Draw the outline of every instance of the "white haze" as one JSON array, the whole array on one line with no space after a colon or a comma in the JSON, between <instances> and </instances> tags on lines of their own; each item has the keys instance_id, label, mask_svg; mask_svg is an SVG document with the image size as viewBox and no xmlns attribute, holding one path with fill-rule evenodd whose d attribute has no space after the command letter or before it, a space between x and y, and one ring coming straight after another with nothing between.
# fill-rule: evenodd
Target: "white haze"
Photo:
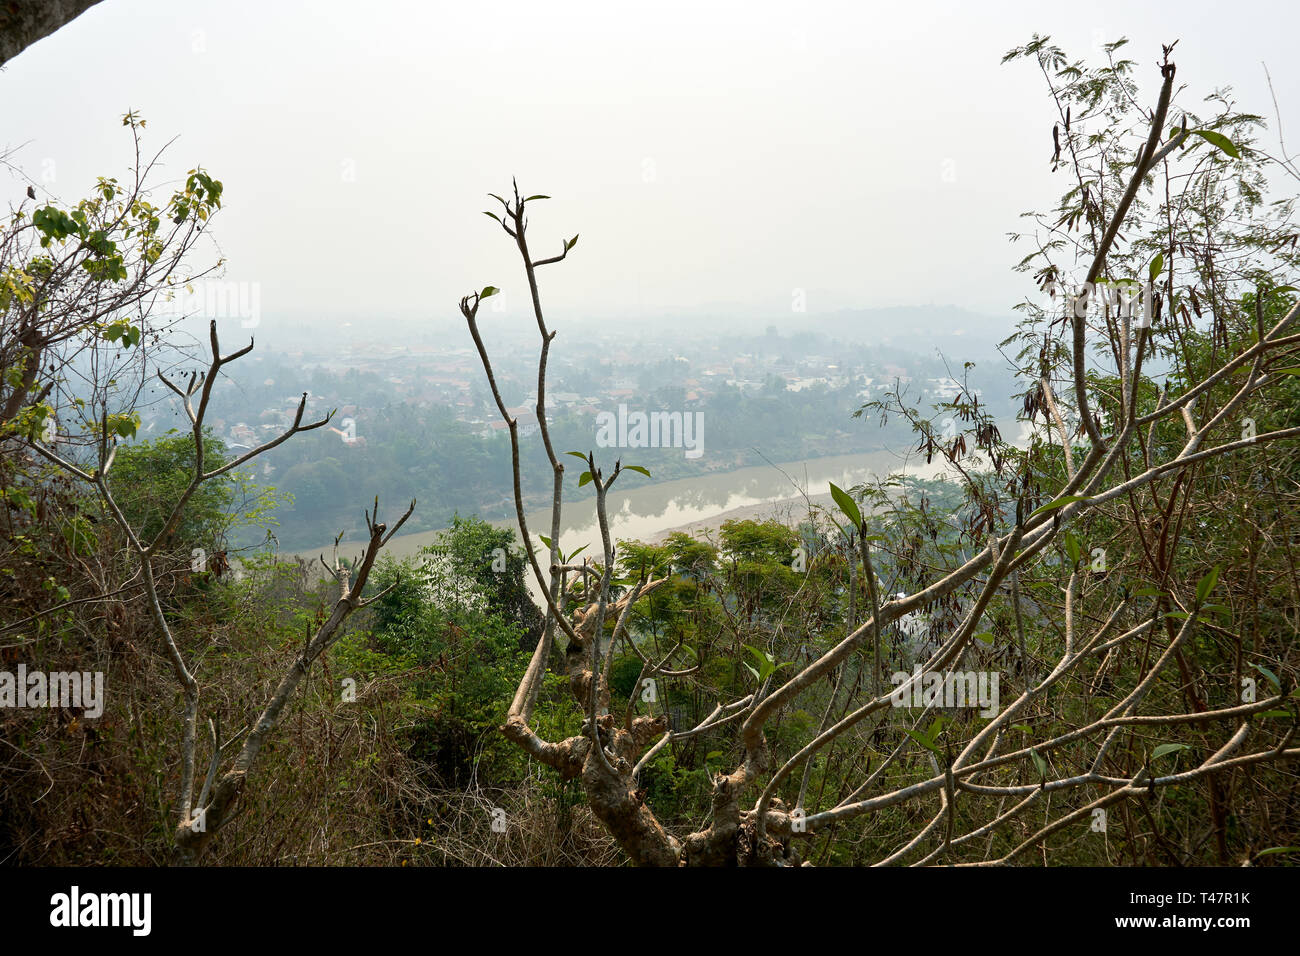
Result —
<instances>
[{"instance_id":1,"label":"white haze","mask_svg":"<svg viewBox=\"0 0 1300 956\"><path fill-rule=\"evenodd\" d=\"M87 193L97 174L121 174L131 161L121 115L130 107L147 117L150 146L178 137L166 155L170 177L201 163L226 184L226 205L212 229L232 281L257 283L267 325L351 320L381 338L392 318L451 320L460 295L489 283L504 287L510 316L522 317L523 291L515 250L481 210L518 175L522 189L556 197L535 207L531 235L538 253L558 253L562 236L582 235L571 261L543 273L552 315L586 319L668 316L790 316L794 290L803 290L809 315L846 308L949 303L1005 320L1029 283L1009 269L1020 254L1005 239L1023 210L1047 205L1064 187L1050 171L1052 109L1041 77L1029 61L1000 66L1001 55L1036 32L1051 34L1072 56L1097 55L1101 43L1127 35L1147 94L1156 89L1160 43L1178 39L1179 77L1199 95L1234 83L1240 107L1274 116L1262 63L1268 63L1283 114L1300 120L1300 71L1292 46L1297 9L1280 4L814 3L425 3L258 0L106 0L22 54L0 72L1 141L43 189L67 203ZM0 203L19 200L27 183L0 174Z\"/></svg>"}]
</instances>

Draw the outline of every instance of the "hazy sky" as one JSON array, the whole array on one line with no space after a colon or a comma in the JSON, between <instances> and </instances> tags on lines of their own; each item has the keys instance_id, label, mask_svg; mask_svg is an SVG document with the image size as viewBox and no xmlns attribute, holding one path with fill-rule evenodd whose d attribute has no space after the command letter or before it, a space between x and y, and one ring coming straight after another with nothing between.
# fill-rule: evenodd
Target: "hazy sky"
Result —
<instances>
[{"instance_id":1,"label":"hazy sky","mask_svg":"<svg viewBox=\"0 0 1300 956\"><path fill-rule=\"evenodd\" d=\"M1300 67L1293 50L1298 8L1284 3L838 3L596 2L426 3L263 0L106 0L0 70L1 146L23 145L15 160L64 202L83 196L97 174L121 174L131 159L120 116L130 107L146 116L152 146L179 136L166 155L171 176L200 163L225 183L225 207L212 227L234 280L258 283L264 316L353 313L361 320L397 315L454 316L460 295L489 283L504 287L510 312L520 317L523 283L513 246L481 210L518 175L522 189L556 197L535 207L530 234L538 254L558 253L562 236L582 235L570 261L543 271L543 291L554 317L735 311L774 316L790 313L793 289L805 290L808 311L901 304L949 303L1004 316L1029 283L1008 268L1020 255L1005 241L1020 212L1049 203L1064 181L1049 172L1053 112L1032 63L998 64L1003 53L1035 32L1049 33L1075 57L1126 34L1149 100L1157 84L1160 43L1178 39L1179 78L1197 95L1232 84L1242 107L1273 116L1262 64L1271 70L1285 127L1300 145ZM19 197L23 186L0 173L0 203Z\"/></svg>"}]
</instances>

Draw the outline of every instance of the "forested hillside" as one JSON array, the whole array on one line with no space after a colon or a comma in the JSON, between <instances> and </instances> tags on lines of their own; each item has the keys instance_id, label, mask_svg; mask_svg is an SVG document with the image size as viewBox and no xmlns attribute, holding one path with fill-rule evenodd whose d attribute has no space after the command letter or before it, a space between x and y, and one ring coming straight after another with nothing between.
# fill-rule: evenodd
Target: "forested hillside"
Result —
<instances>
[{"instance_id":1,"label":"forested hillside","mask_svg":"<svg viewBox=\"0 0 1300 956\"><path fill-rule=\"evenodd\" d=\"M847 345L840 328L800 344L774 330L595 372L565 356L564 317L546 306L553 275L581 273L587 238L558 201L497 181L470 223L498 241L532 296L514 322L530 344L500 361L484 329L504 275L465 276L459 334L473 383L425 396L440 371L414 364L404 384L260 354L255 334L213 319L196 345L183 342L167 300L220 265L203 242L233 200L216 169L165 170L167 136L131 111L121 125L137 161L73 203L24 198L0 224L0 857L7 865L778 866L1288 866L1300 859L1300 691L1300 257L1294 205L1300 170L1272 150L1263 119L1205 91L1224 77L1183 76L1174 50L1132 52L1122 40L1079 60L1038 35L1004 57L1016 82L1039 83L1054 116L1056 202L1015 224L1025 298L1000 333L1000 353L964 354L962 335L934 343L944 357ZM948 466L941 480L888 477L832 490L833 509L808 502L797 521L726 520L715 533L617 541L610 531L610 489L649 479L694 478L752 462L755 448L778 461L885 447ZM566 554L559 539L564 513L595 507L599 541ZM665 416L657 446L600 417L621 405ZM320 574L276 547L316 545L347 529ZM434 544L400 561L385 551L395 534L442 528ZM709 455L692 458L689 428L700 421ZM1012 414L1029 438L1002 433Z\"/></svg>"}]
</instances>

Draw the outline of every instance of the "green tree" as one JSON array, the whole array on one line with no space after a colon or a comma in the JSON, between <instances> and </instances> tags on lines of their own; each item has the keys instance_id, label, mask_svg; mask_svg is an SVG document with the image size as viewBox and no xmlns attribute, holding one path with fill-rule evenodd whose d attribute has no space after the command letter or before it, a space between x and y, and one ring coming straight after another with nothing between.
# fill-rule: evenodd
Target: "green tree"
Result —
<instances>
[{"instance_id":1,"label":"green tree","mask_svg":"<svg viewBox=\"0 0 1300 956\"><path fill-rule=\"evenodd\" d=\"M160 532L173 507L193 478L195 463L194 436L173 430L160 438L120 446L107 482L126 520L142 535L151 539ZM231 531L237 526L248 525L266 529L275 525L273 512L280 499L274 489L258 485L245 473L234 469L200 485L190 497L168 545L183 550L200 547L210 550L224 550ZM204 434L205 461L209 470L224 466L231 458L223 441L205 429Z\"/></svg>"}]
</instances>

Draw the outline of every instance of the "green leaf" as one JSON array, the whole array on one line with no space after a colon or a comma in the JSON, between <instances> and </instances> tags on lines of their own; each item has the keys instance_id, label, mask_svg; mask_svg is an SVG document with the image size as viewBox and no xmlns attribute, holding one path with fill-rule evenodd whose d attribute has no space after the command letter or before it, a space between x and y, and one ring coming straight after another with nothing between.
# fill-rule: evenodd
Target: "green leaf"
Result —
<instances>
[{"instance_id":1,"label":"green leaf","mask_svg":"<svg viewBox=\"0 0 1300 956\"><path fill-rule=\"evenodd\" d=\"M1064 535L1064 540L1067 554L1070 559L1072 566L1077 566L1081 553L1081 548L1077 538L1072 534L1067 531Z\"/></svg>"},{"instance_id":2,"label":"green leaf","mask_svg":"<svg viewBox=\"0 0 1300 956\"><path fill-rule=\"evenodd\" d=\"M122 438L130 438L135 436L140 422L138 413L110 415L107 419L107 428L110 433Z\"/></svg>"},{"instance_id":3,"label":"green leaf","mask_svg":"<svg viewBox=\"0 0 1300 956\"><path fill-rule=\"evenodd\" d=\"M480 293L480 299L484 299L498 294L500 290L496 287L492 286L486 286Z\"/></svg>"},{"instance_id":4,"label":"green leaf","mask_svg":"<svg viewBox=\"0 0 1300 956\"><path fill-rule=\"evenodd\" d=\"M1154 282L1162 272L1164 263L1163 253L1158 253L1149 265L1148 271L1149 281Z\"/></svg>"},{"instance_id":5,"label":"green leaf","mask_svg":"<svg viewBox=\"0 0 1300 956\"><path fill-rule=\"evenodd\" d=\"M1171 743L1166 743L1156 747L1152 753L1152 760L1158 759L1165 755L1183 750L1190 749L1189 745L1185 744Z\"/></svg>"},{"instance_id":6,"label":"green leaf","mask_svg":"<svg viewBox=\"0 0 1300 956\"><path fill-rule=\"evenodd\" d=\"M47 206L32 213L32 224L43 236L41 243L42 247L48 247L50 240L61 240L79 232L79 226L77 221L66 213L52 206Z\"/></svg>"},{"instance_id":7,"label":"green leaf","mask_svg":"<svg viewBox=\"0 0 1300 956\"><path fill-rule=\"evenodd\" d=\"M839 508L849 520L855 529L861 529L863 523L861 513L856 502L849 494L833 483L830 483L830 491L833 499Z\"/></svg>"},{"instance_id":8,"label":"green leaf","mask_svg":"<svg viewBox=\"0 0 1300 956\"><path fill-rule=\"evenodd\" d=\"M1220 133L1208 130L1193 130L1192 133L1201 137L1234 159L1241 159L1238 149L1227 137Z\"/></svg>"},{"instance_id":9,"label":"green leaf","mask_svg":"<svg viewBox=\"0 0 1300 956\"><path fill-rule=\"evenodd\" d=\"M758 661L760 670L755 672L760 681L765 680L770 674L776 670L775 663L771 657L764 652L746 644L742 646Z\"/></svg>"},{"instance_id":10,"label":"green leaf","mask_svg":"<svg viewBox=\"0 0 1300 956\"><path fill-rule=\"evenodd\" d=\"M913 730L904 728L904 733L926 749L938 756L943 756L936 744L927 737Z\"/></svg>"},{"instance_id":11,"label":"green leaf","mask_svg":"<svg viewBox=\"0 0 1300 956\"><path fill-rule=\"evenodd\" d=\"M652 477L650 473L645 467L634 465L625 465L622 470L630 470L638 472L648 477Z\"/></svg>"},{"instance_id":12,"label":"green leaf","mask_svg":"<svg viewBox=\"0 0 1300 956\"><path fill-rule=\"evenodd\" d=\"M975 634L974 639L979 640L989 645L994 644L994 635L990 632L982 632L984 633Z\"/></svg>"},{"instance_id":13,"label":"green leaf","mask_svg":"<svg viewBox=\"0 0 1300 956\"><path fill-rule=\"evenodd\" d=\"M1045 780L1048 774L1049 768L1046 760L1038 753L1036 749L1030 748L1029 753L1039 774L1041 780Z\"/></svg>"},{"instance_id":14,"label":"green leaf","mask_svg":"<svg viewBox=\"0 0 1300 956\"><path fill-rule=\"evenodd\" d=\"M1279 678L1273 671L1258 664L1252 664L1259 672L1265 676L1277 691L1281 692L1281 684Z\"/></svg>"},{"instance_id":15,"label":"green leaf","mask_svg":"<svg viewBox=\"0 0 1300 956\"><path fill-rule=\"evenodd\" d=\"M589 544L584 544L569 554L565 560L567 564L574 558L589 547Z\"/></svg>"},{"instance_id":16,"label":"green leaf","mask_svg":"<svg viewBox=\"0 0 1300 956\"><path fill-rule=\"evenodd\" d=\"M538 537L548 549L552 548L552 540L546 536L538 534Z\"/></svg>"},{"instance_id":17,"label":"green leaf","mask_svg":"<svg viewBox=\"0 0 1300 956\"><path fill-rule=\"evenodd\" d=\"M483 214L488 216L495 220L499 223L502 223L501 217L494 213L489 211L483 211Z\"/></svg>"},{"instance_id":18,"label":"green leaf","mask_svg":"<svg viewBox=\"0 0 1300 956\"><path fill-rule=\"evenodd\" d=\"M569 240L566 240L564 244L566 252L573 248L576 244L579 237L576 233L573 238Z\"/></svg>"},{"instance_id":19,"label":"green leaf","mask_svg":"<svg viewBox=\"0 0 1300 956\"><path fill-rule=\"evenodd\" d=\"M1216 586L1219 575L1220 569L1217 564L1204 576L1200 580L1197 585L1196 592L1197 605L1201 605Z\"/></svg>"},{"instance_id":20,"label":"green leaf","mask_svg":"<svg viewBox=\"0 0 1300 956\"><path fill-rule=\"evenodd\" d=\"M536 200L543 200L552 198L546 195L537 194L537 195L530 196L525 198L524 202L528 202Z\"/></svg>"},{"instance_id":21,"label":"green leaf","mask_svg":"<svg viewBox=\"0 0 1300 956\"><path fill-rule=\"evenodd\" d=\"M585 471L579 478L579 482L578 486L581 488L586 484L592 481L593 477L591 471Z\"/></svg>"},{"instance_id":22,"label":"green leaf","mask_svg":"<svg viewBox=\"0 0 1300 956\"><path fill-rule=\"evenodd\" d=\"M1028 517L1032 519L1035 516L1053 511L1079 501L1088 501L1092 499L1088 496L1067 495L1048 503L1035 510Z\"/></svg>"},{"instance_id":23,"label":"green leaf","mask_svg":"<svg viewBox=\"0 0 1300 956\"><path fill-rule=\"evenodd\" d=\"M1278 847L1272 847L1259 851L1255 856L1262 856L1280 853L1300 853L1300 847L1294 846L1280 846Z\"/></svg>"},{"instance_id":24,"label":"green leaf","mask_svg":"<svg viewBox=\"0 0 1300 956\"><path fill-rule=\"evenodd\" d=\"M565 454L576 457L585 462L587 461L587 455L583 453L576 451L569 451Z\"/></svg>"},{"instance_id":25,"label":"green leaf","mask_svg":"<svg viewBox=\"0 0 1300 956\"><path fill-rule=\"evenodd\" d=\"M1024 733L1029 734L1033 732L1032 726L1027 724L1016 724L1011 726L1011 729L1018 730Z\"/></svg>"}]
</instances>

